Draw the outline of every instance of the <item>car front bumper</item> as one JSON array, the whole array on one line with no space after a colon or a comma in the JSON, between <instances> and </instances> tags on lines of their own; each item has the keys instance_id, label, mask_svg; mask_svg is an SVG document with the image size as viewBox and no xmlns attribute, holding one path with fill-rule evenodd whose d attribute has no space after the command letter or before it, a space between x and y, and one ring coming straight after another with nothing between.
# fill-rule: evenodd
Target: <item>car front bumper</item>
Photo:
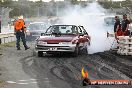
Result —
<instances>
[{"instance_id":1,"label":"car front bumper","mask_svg":"<svg viewBox=\"0 0 132 88\"><path fill-rule=\"evenodd\" d=\"M46 44L44 45L37 45L35 46L36 52L40 51L47 52L74 52L76 47L76 44L71 44L65 45L67 44L60 44L62 45L58 44Z\"/></svg>"}]
</instances>

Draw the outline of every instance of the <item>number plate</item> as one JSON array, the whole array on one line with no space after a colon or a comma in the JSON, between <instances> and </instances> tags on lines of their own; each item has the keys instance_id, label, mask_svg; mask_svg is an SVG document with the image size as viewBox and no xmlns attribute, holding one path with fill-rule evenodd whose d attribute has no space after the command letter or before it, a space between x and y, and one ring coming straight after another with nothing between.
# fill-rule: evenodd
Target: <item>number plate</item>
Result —
<instances>
[{"instance_id":1,"label":"number plate","mask_svg":"<svg viewBox=\"0 0 132 88\"><path fill-rule=\"evenodd\" d=\"M49 48L48 50L52 51L53 50L57 50L57 48Z\"/></svg>"}]
</instances>

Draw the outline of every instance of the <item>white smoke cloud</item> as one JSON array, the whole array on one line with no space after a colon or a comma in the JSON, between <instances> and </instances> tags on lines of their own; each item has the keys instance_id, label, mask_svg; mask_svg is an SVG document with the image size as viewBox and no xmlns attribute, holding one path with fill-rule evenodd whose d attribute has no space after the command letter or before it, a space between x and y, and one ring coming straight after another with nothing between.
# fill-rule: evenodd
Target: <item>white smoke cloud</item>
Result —
<instances>
[{"instance_id":1,"label":"white smoke cloud","mask_svg":"<svg viewBox=\"0 0 132 88\"><path fill-rule=\"evenodd\" d=\"M91 45L88 49L90 55L91 54L98 52L102 52L110 49L114 40L112 39L108 39L107 36L107 28L104 24L104 20L103 15L105 15L104 11L106 10L104 9L99 5L97 4L99 3L92 3L90 4L85 8L79 7L81 6L77 6L69 8L68 8L64 11L63 18L62 22L65 24L72 24L79 25L83 25L91 37ZM112 27L111 29L113 29Z\"/></svg>"}]
</instances>

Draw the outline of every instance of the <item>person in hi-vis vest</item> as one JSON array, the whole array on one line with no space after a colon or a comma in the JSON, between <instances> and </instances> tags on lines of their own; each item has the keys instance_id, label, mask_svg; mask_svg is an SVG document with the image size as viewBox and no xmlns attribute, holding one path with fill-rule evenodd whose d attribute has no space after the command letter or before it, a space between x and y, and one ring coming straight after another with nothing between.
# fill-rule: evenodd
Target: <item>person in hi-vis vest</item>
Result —
<instances>
[{"instance_id":1,"label":"person in hi-vis vest","mask_svg":"<svg viewBox=\"0 0 132 88\"><path fill-rule=\"evenodd\" d=\"M20 39L21 39L25 48L25 50L29 49L29 48L26 43L25 34L26 30L25 23L23 19L23 16L22 16L18 17L19 18L15 21L14 26L14 30L16 37L16 44L17 50L21 50L20 45Z\"/></svg>"}]
</instances>

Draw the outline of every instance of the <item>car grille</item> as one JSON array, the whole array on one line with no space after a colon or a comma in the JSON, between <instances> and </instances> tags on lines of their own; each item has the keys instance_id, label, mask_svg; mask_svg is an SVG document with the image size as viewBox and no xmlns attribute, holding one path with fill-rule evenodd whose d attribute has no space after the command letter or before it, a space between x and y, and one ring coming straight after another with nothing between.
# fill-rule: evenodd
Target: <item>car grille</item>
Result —
<instances>
[{"instance_id":1,"label":"car grille","mask_svg":"<svg viewBox=\"0 0 132 88\"><path fill-rule=\"evenodd\" d=\"M60 43L55 43L47 42L47 44L58 44Z\"/></svg>"},{"instance_id":2,"label":"car grille","mask_svg":"<svg viewBox=\"0 0 132 88\"><path fill-rule=\"evenodd\" d=\"M72 49L68 47L70 46L47 46L37 45L37 49L46 50L50 49L51 48L57 48L57 50L72 50Z\"/></svg>"},{"instance_id":3,"label":"car grille","mask_svg":"<svg viewBox=\"0 0 132 88\"><path fill-rule=\"evenodd\" d=\"M68 46L49 46L37 45L38 49L39 47L43 48L47 48L58 47L70 47Z\"/></svg>"}]
</instances>

